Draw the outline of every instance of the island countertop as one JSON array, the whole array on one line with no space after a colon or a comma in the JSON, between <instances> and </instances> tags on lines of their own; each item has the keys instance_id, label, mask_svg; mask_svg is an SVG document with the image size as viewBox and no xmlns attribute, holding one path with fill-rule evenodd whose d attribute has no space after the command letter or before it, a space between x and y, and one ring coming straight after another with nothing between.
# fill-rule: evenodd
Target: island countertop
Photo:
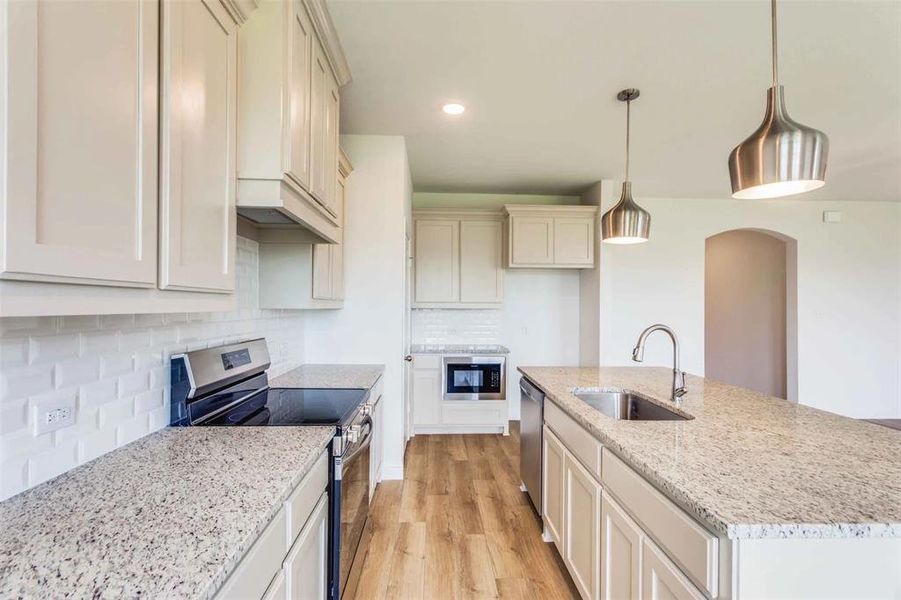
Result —
<instances>
[{"instance_id":1,"label":"island countertop","mask_svg":"<svg viewBox=\"0 0 901 600\"><path fill-rule=\"evenodd\" d=\"M631 421L611 419L572 394L574 388L631 390L647 395L663 406L674 407L669 399L673 372L668 368L636 367L585 368L520 367L519 371L545 392L546 396L685 510L727 538L901 537L901 432L834 414L701 377L687 375L688 392L678 410L695 418L685 421Z\"/></svg>"},{"instance_id":2,"label":"island countertop","mask_svg":"<svg viewBox=\"0 0 901 600\"><path fill-rule=\"evenodd\" d=\"M0 597L178 598L211 598L333 438L334 427L313 426L305 427L188 427L163 429L0 503Z\"/></svg>"}]
</instances>

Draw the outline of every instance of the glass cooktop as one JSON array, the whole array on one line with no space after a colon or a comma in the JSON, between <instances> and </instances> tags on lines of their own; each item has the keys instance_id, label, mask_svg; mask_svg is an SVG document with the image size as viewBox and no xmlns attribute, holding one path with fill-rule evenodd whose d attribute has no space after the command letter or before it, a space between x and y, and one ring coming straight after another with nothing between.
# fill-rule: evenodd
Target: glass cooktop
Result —
<instances>
[{"instance_id":1,"label":"glass cooktop","mask_svg":"<svg viewBox=\"0 0 901 600\"><path fill-rule=\"evenodd\" d=\"M367 396L369 390L357 389L314 389L270 388L259 393L203 424L219 426L287 426L310 425L341 425L352 415Z\"/></svg>"}]
</instances>

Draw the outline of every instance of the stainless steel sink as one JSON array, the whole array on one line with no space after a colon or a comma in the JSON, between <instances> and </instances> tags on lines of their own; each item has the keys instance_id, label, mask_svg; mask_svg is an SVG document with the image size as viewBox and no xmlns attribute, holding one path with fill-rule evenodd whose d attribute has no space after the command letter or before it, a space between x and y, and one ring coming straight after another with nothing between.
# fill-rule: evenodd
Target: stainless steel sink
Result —
<instances>
[{"instance_id":1,"label":"stainless steel sink","mask_svg":"<svg viewBox=\"0 0 901 600\"><path fill-rule=\"evenodd\" d=\"M573 394L602 413L613 418L623 420L649 421L670 420L688 420L693 417L685 416L658 405L644 396L631 391L615 390L608 390L592 391L575 389Z\"/></svg>"}]
</instances>

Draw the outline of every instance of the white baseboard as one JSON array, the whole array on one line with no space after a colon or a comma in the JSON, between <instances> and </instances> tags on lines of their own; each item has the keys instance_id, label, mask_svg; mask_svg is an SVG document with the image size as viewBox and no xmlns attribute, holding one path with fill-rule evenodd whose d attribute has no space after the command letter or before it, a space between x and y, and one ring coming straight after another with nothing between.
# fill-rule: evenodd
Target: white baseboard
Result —
<instances>
[{"instance_id":1,"label":"white baseboard","mask_svg":"<svg viewBox=\"0 0 901 600\"><path fill-rule=\"evenodd\" d=\"M404 471L403 464L394 464L383 462L381 469L381 474L380 481L393 480L402 480L404 477Z\"/></svg>"},{"instance_id":2,"label":"white baseboard","mask_svg":"<svg viewBox=\"0 0 901 600\"><path fill-rule=\"evenodd\" d=\"M414 434L505 434L505 427L502 425L489 426L483 425L465 425L461 426L447 425L440 425L424 426L415 426Z\"/></svg>"}]
</instances>

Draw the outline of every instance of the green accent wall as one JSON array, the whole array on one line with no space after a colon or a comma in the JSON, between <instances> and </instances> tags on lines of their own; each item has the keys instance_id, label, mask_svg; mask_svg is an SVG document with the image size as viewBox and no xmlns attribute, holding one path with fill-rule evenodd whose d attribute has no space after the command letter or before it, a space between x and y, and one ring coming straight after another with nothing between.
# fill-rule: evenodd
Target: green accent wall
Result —
<instances>
[{"instance_id":1,"label":"green accent wall","mask_svg":"<svg viewBox=\"0 0 901 600\"><path fill-rule=\"evenodd\" d=\"M413 192L412 205L414 209L431 208L501 208L506 204L573 205L581 204L579 196L515 194L465 193L451 193Z\"/></svg>"}]
</instances>

